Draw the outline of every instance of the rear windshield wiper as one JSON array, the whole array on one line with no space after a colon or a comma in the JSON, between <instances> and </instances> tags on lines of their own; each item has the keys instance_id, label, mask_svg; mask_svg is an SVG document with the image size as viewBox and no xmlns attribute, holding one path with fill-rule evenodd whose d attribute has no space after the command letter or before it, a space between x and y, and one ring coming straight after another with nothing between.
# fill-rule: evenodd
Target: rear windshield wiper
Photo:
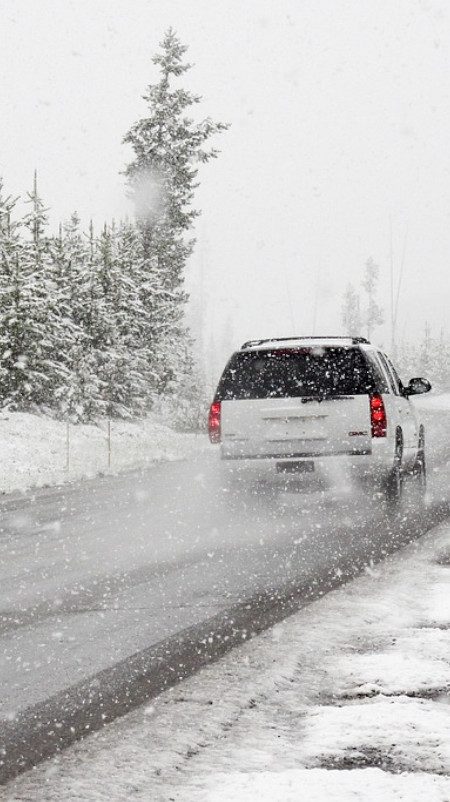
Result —
<instances>
[{"instance_id":1,"label":"rear windshield wiper","mask_svg":"<svg viewBox=\"0 0 450 802\"><path fill-rule=\"evenodd\" d=\"M319 403L331 397L332 396L328 396L325 394L316 394L318 395L305 396L301 397L301 401L302 403L306 403L315 401Z\"/></svg>"},{"instance_id":2,"label":"rear windshield wiper","mask_svg":"<svg viewBox=\"0 0 450 802\"><path fill-rule=\"evenodd\" d=\"M325 400L335 400L335 401L349 399L353 398L353 396L349 394L323 393L321 394L301 397L301 402L306 403L316 401L319 403Z\"/></svg>"}]
</instances>

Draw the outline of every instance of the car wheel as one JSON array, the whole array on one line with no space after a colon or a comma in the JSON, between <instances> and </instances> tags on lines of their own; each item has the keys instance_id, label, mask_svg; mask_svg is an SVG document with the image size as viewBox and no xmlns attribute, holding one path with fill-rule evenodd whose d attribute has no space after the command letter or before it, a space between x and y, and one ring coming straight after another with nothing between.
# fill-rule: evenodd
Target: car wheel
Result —
<instances>
[{"instance_id":1,"label":"car wheel","mask_svg":"<svg viewBox=\"0 0 450 802\"><path fill-rule=\"evenodd\" d=\"M401 431L397 431L394 464L387 479L385 493L387 503L392 509L398 506L402 498L403 492L403 475L402 468L403 446L403 440Z\"/></svg>"},{"instance_id":2,"label":"car wheel","mask_svg":"<svg viewBox=\"0 0 450 802\"><path fill-rule=\"evenodd\" d=\"M415 480L415 486L417 491L422 499L425 496L427 485L426 459L425 452L425 433L423 428L420 429L418 451L412 473Z\"/></svg>"}]
</instances>

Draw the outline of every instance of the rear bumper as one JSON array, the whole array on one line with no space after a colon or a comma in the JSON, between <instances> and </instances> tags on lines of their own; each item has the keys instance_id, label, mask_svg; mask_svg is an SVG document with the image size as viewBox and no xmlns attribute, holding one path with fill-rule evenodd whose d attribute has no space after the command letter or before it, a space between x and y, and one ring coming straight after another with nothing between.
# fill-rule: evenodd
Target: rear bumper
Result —
<instances>
[{"instance_id":1,"label":"rear bumper","mask_svg":"<svg viewBox=\"0 0 450 802\"><path fill-rule=\"evenodd\" d=\"M345 457L368 456L373 453L369 450L365 449L361 450L356 449L351 451L340 453L319 451L283 453L263 453L250 455L239 452L232 452L224 450L221 455L222 460L237 461L270 460L282 460L303 459L307 460L328 458L333 457Z\"/></svg>"},{"instance_id":2,"label":"rear bumper","mask_svg":"<svg viewBox=\"0 0 450 802\"><path fill-rule=\"evenodd\" d=\"M290 480L307 485L317 481L326 486L348 486L355 482L363 484L367 481L382 481L392 468L393 462L393 450L388 441L373 443L371 452L354 452L347 454L331 455L299 454L261 456L231 455L222 445L221 454L221 469L224 476L240 483L268 483L276 485L284 485ZM307 463L305 470L313 464L313 471L308 470L302 471L302 463ZM291 472L292 463L297 463L300 470ZM287 472L282 472L286 466Z\"/></svg>"}]
</instances>

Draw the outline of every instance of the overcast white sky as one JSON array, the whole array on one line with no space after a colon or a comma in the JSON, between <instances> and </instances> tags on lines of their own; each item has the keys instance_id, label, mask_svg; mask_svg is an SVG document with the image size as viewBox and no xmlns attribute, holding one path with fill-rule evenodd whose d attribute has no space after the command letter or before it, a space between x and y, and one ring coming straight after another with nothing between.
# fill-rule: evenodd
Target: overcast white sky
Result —
<instances>
[{"instance_id":1,"label":"overcast white sky","mask_svg":"<svg viewBox=\"0 0 450 802\"><path fill-rule=\"evenodd\" d=\"M389 218L393 225L394 253L397 269L407 231L405 275L400 307L399 334L422 336L424 321L429 320L436 334L447 323L450 300L450 5L440 0L119 0L0 0L0 171L10 192L20 194L30 187L34 167L38 168L41 191L55 221L77 209L85 220L92 216L97 224L129 210L120 173L129 155L120 140L132 122L144 113L143 90L157 76L150 59L169 24L189 47L189 59L196 65L185 82L204 97L203 112L233 125L220 139L221 157L203 169L197 199L203 214L198 230L199 244L191 269L197 272L200 257L204 265L208 326L218 341L227 339L222 328L232 322L232 344L251 337L313 332L315 296L318 291L315 333L340 332L341 295L349 279L357 283L366 257L373 256L382 270L380 294L387 300L389 284ZM377 339L388 344L386 328Z\"/></svg>"}]
</instances>

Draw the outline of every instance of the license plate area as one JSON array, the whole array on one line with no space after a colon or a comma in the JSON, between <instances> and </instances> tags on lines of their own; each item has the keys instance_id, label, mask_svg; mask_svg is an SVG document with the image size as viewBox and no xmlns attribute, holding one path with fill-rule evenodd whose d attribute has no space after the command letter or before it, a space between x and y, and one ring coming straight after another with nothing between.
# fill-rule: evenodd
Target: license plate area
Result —
<instances>
[{"instance_id":1,"label":"license plate area","mask_svg":"<svg viewBox=\"0 0 450 802\"><path fill-rule=\"evenodd\" d=\"M282 474L299 474L310 473L314 472L314 462L304 460L300 461L290 461L278 462L276 465L276 469L277 473Z\"/></svg>"}]
</instances>

